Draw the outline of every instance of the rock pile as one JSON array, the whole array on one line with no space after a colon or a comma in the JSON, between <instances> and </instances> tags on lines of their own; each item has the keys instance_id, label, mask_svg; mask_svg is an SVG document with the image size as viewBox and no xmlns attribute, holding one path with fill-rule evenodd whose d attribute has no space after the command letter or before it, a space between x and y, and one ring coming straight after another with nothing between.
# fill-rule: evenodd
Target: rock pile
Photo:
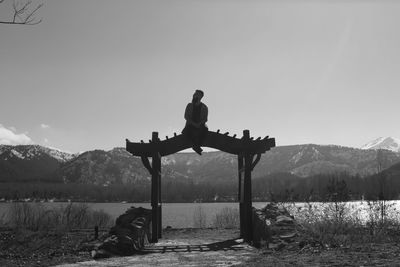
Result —
<instances>
[{"instance_id":1,"label":"rock pile","mask_svg":"<svg viewBox=\"0 0 400 267\"><path fill-rule=\"evenodd\" d=\"M256 247L265 246L279 249L285 246L289 243L293 241L295 236L297 235L296 224L293 216L290 215L286 208L281 205L274 203L270 203L261 209L257 209L253 208L253 231L254 244Z\"/></svg>"},{"instance_id":2,"label":"rock pile","mask_svg":"<svg viewBox=\"0 0 400 267\"><path fill-rule=\"evenodd\" d=\"M123 256L131 255L144 248L145 245L150 237L151 210L140 207L139 208L131 207L123 214L116 219L116 224L110 230L108 236L100 246L92 252L92 258L102 258L116 255Z\"/></svg>"}]
</instances>

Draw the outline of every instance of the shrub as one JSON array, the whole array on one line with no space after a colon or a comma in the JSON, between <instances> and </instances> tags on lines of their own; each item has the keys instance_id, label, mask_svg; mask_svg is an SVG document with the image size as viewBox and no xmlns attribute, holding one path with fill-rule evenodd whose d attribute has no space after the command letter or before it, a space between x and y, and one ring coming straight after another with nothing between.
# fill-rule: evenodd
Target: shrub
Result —
<instances>
[{"instance_id":1,"label":"shrub","mask_svg":"<svg viewBox=\"0 0 400 267\"><path fill-rule=\"evenodd\" d=\"M362 229L362 224L360 218L356 213L352 213L348 203L342 202L336 202L334 203L320 203L314 204L308 203L304 209L300 209L296 220L298 222L305 237L309 238L311 242L318 244L325 247L338 247L347 246L360 237Z\"/></svg>"},{"instance_id":2,"label":"shrub","mask_svg":"<svg viewBox=\"0 0 400 267\"><path fill-rule=\"evenodd\" d=\"M366 226L368 227L369 233L376 241L380 241L398 236L400 229L400 212L396 208L394 203L384 200L379 200L375 201L367 201L367 213L368 217L367 219Z\"/></svg>"}]
</instances>

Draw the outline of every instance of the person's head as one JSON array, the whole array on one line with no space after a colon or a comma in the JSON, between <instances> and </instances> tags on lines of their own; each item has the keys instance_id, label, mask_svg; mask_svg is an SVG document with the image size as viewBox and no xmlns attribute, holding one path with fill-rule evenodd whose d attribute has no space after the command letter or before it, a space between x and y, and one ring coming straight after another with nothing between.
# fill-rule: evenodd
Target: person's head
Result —
<instances>
[{"instance_id":1,"label":"person's head","mask_svg":"<svg viewBox=\"0 0 400 267\"><path fill-rule=\"evenodd\" d=\"M196 90L193 95L192 103L195 104L199 104L201 100L204 95L204 92L201 90Z\"/></svg>"}]
</instances>

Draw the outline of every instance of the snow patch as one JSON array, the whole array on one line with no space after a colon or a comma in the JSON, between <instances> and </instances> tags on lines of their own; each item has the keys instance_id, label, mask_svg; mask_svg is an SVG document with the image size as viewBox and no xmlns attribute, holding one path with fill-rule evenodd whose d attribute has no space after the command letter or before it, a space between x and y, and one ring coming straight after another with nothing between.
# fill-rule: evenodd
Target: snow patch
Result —
<instances>
[{"instance_id":1,"label":"snow patch","mask_svg":"<svg viewBox=\"0 0 400 267\"><path fill-rule=\"evenodd\" d=\"M301 159L304 153L305 152L301 151L299 152L292 157L289 161L294 163L295 164Z\"/></svg>"},{"instance_id":2,"label":"snow patch","mask_svg":"<svg viewBox=\"0 0 400 267\"><path fill-rule=\"evenodd\" d=\"M375 149L373 150L381 149L385 149L390 150L396 152L400 152L400 139L391 137L385 137L387 138L381 137L378 138L368 143L361 147L361 149Z\"/></svg>"},{"instance_id":3,"label":"snow patch","mask_svg":"<svg viewBox=\"0 0 400 267\"><path fill-rule=\"evenodd\" d=\"M24 158L23 154L22 154L14 149L12 149L11 152L11 154L18 158L23 159L24 159Z\"/></svg>"}]
</instances>

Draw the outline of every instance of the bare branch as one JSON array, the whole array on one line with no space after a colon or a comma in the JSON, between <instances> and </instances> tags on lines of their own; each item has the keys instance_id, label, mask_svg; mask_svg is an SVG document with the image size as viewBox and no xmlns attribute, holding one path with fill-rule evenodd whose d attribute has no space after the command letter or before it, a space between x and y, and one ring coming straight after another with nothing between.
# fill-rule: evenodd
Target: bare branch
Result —
<instances>
[{"instance_id":1,"label":"bare branch","mask_svg":"<svg viewBox=\"0 0 400 267\"><path fill-rule=\"evenodd\" d=\"M10 21L0 21L0 24L9 24L30 25L34 25L39 24L42 20L43 19L36 20L35 15L40 8L43 7L43 3L42 3L38 5L34 8L30 10L30 7L32 3L30 0L21 5L15 0L14 0L12 5L14 10L13 19ZM6 0L0 0L0 4L4 2Z\"/></svg>"},{"instance_id":2,"label":"bare branch","mask_svg":"<svg viewBox=\"0 0 400 267\"><path fill-rule=\"evenodd\" d=\"M34 20L34 18L32 18L32 17L36 11L40 9L43 5L43 4L44 3L40 4L31 12L27 15L25 19L25 23L28 24L33 25L31 24ZM40 20L41 22L41 19Z\"/></svg>"}]
</instances>

